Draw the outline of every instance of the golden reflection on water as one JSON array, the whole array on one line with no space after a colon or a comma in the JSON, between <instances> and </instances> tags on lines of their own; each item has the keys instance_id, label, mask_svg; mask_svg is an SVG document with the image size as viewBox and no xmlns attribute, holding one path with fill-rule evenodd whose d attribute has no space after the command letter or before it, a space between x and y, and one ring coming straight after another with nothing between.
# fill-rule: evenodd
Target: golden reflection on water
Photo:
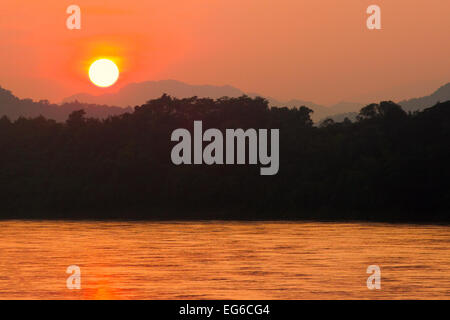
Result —
<instances>
[{"instance_id":1,"label":"golden reflection on water","mask_svg":"<svg viewBox=\"0 0 450 320\"><path fill-rule=\"evenodd\" d=\"M369 224L361 223L322 223L236 222L183 222L177 223L129 222L0 221L0 299L358 299L450 299L450 226ZM66 267L77 264L81 269L81 290L66 289ZM379 265L381 269L381 290L369 290L366 285L368 265Z\"/></svg>"}]
</instances>

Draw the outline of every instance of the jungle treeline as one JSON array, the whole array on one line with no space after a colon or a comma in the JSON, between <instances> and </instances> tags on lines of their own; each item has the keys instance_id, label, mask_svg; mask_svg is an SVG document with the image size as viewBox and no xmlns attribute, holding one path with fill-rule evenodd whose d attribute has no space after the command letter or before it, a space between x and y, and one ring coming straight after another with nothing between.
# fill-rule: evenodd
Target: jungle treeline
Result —
<instances>
[{"instance_id":1,"label":"jungle treeline","mask_svg":"<svg viewBox=\"0 0 450 320\"><path fill-rule=\"evenodd\" d=\"M83 110L72 112L64 123L40 117L11 120L4 116L0 120L0 218L133 219L301 219L411 221L450 221L450 101L438 104L421 112L407 113L398 105L388 101L366 106L359 113L357 120L334 123L331 119L316 127L311 120L311 110L305 107L293 108L269 108L266 99L249 97L212 99L194 97L179 99L164 95L141 106L136 106L132 112L101 119L87 118ZM176 143L171 141L171 132L180 127L192 131L194 120L203 121L203 129L252 128L280 129L279 174L264 177L259 174L260 165L173 165L170 152Z\"/></svg>"}]
</instances>

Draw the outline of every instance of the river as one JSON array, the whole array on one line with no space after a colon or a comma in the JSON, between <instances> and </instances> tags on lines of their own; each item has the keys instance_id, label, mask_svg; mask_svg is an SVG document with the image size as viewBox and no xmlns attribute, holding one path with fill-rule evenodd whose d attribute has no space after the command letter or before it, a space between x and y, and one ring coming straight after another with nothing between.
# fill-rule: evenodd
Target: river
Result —
<instances>
[{"instance_id":1,"label":"river","mask_svg":"<svg viewBox=\"0 0 450 320\"><path fill-rule=\"evenodd\" d=\"M366 223L271 222L178 222L20 221L0 221L0 299L414 299L450 299L450 227L443 225L422 225ZM366 283L369 276L366 272L369 265L378 265L381 271L381 289L369 290ZM65 272L70 265L79 266L81 289L68 290L66 280L70 275Z\"/></svg>"}]
</instances>

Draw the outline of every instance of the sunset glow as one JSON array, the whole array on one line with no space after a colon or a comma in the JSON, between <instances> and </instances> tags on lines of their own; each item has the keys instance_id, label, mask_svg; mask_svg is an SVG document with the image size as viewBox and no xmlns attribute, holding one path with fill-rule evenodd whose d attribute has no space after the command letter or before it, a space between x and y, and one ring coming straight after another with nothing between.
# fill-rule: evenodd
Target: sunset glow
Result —
<instances>
[{"instance_id":1,"label":"sunset glow","mask_svg":"<svg viewBox=\"0 0 450 320\"><path fill-rule=\"evenodd\" d=\"M409 301L398 306L402 313L418 314L422 299L450 301L450 0L229 0L225 1L143 0L1 0L0 31L0 300L44 300L42 313L53 310L49 302L64 300L111 300L107 303L88 303L100 314L110 312L168 319L285 319L325 311L349 316L361 299L367 309L386 315L376 301ZM67 305L63 316L83 308ZM117 304L116 300L130 300L131 305Z\"/></svg>"}]
</instances>

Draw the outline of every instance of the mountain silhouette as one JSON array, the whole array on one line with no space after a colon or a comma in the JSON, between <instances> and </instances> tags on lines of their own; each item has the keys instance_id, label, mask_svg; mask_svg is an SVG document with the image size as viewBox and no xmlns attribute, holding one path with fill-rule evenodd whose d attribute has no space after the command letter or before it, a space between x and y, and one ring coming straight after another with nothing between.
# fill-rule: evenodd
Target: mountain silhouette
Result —
<instances>
[{"instance_id":1,"label":"mountain silhouette","mask_svg":"<svg viewBox=\"0 0 450 320\"><path fill-rule=\"evenodd\" d=\"M397 102L406 112L410 112L421 111L425 109L429 108L437 104L437 103L450 100L450 83L447 83L439 88L433 93L431 95L418 98L414 98ZM342 122L347 118L352 121L356 120L358 114L357 110L358 111L363 105L355 103L346 103L342 104L338 104L334 106L330 107L330 110L337 111L329 114L322 118L321 117L319 123L327 119L331 119L336 122Z\"/></svg>"},{"instance_id":2,"label":"mountain silhouette","mask_svg":"<svg viewBox=\"0 0 450 320\"><path fill-rule=\"evenodd\" d=\"M132 83L125 86L117 92L98 96L82 93L65 98L61 104L51 104L47 100L35 101L28 99L19 99L9 91L0 87L0 116L6 115L13 120L21 116L26 117L35 117L41 115L57 121L65 121L72 111L84 109L87 117L100 118L105 118L112 115L116 115L132 111L134 106L143 104L149 100L157 98L165 94L179 98L185 98L195 96L213 98L229 97L234 98L244 95L251 97L265 97L256 93L247 93L233 86L193 85L174 80L162 80L160 81L149 81L138 83ZM359 111L364 105L356 102L341 102L328 107L309 101L294 99L287 101L281 101L271 97L266 97L270 107L286 107L290 108L304 106L313 110L311 117L314 122L318 123L328 118L332 119L336 122L340 122L347 118L354 121ZM433 106L438 102L450 100L450 82L437 90L429 96L406 100L399 102L405 111L417 111Z\"/></svg>"},{"instance_id":3,"label":"mountain silhouette","mask_svg":"<svg viewBox=\"0 0 450 320\"><path fill-rule=\"evenodd\" d=\"M428 96L401 101L399 103L405 111L419 111L432 106L439 102L447 101L450 100L450 82L437 89L435 92Z\"/></svg>"},{"instance_id":4,"label":"mountain silhouette","mask_svg":"<svg viewBox=\"0 0 450 320\"><path fill-rule=\"evenodd\" d=\"M354 112L358 112L361 108L365 106L365 104L354 102L347 102L343 101L333 105L329 107L329 112L333 114L342 114Z\"/></svg>"},{"instance_id":5,"label":"mountain silhouette","mask_svg":"<svg viewBox=\"0 0 450 320\"><path fill-rule=\"evenodd\" d=\"M220 98L225 96L230 97L238 97L244 95L243 91L228 85L223 86L203 85L192 85L182 82L174 80L162 80L160 81L149 81L137 83L131 83L121 88L118 92L96 96L88 94L77 94L64 99L63 102L70 102L78 100L83 102L104 105L115 105L124 107L140 105L149 100L157 98L164 94L179 98L183 98L196 96L199 97Z\"/></svg>"},{"instance_id":6,"label":"mountain silhouette","mask_svg":"<svg viewBox=\"0 0 450 320\"><path fill-rule=\"evenodd\" d=\"M48 100L35 101L28 99L20 99L12 94L12 92L1 87L0 88L0 116L7 116L10 120L15 120L20 117L32 118L41 116L58 121L65 121L71 112L82 109L86 112L86 116L96 118L105 118L109 116L122 114L127 112L131 112L133 108L124 108L112 106L83 103L76 101L68 103L64 103L60 105L56 104L51 104Z\"/></svg>"},{"instance_id":7,"label":"mountain silhouette","mask_svg":"<svg viewBox=\"0 0 450 320\"><path fill-rule=\"evenodd\" d=\"M237 88L227 85L223 86L205 85L193 85L175 80L162 80L160 81L149 81L138 83L132 83L125 86L116 93L105 94L96 96L84 93L73 95L64 99L63 102L68 102L79 101L87 103L103 105L115 105L124 107L140 105L149 100L157 98L165 94L178 98L185 98L195 96L202 98L212 98L214 99L224 97L239 97L243 95L247 95L251 97L264 97L263 95L256 93L247 93ZM331 107L328 107L309 101L294 99L287 101L281 101L271 97L265 97L269 101L269 106L286 107L296 107L305 106L313 110L312 118L314 122L332 114L340 113L349 111L358 111L364 105L356 103L342 102Z\"/></svg>"}]
</instances>

